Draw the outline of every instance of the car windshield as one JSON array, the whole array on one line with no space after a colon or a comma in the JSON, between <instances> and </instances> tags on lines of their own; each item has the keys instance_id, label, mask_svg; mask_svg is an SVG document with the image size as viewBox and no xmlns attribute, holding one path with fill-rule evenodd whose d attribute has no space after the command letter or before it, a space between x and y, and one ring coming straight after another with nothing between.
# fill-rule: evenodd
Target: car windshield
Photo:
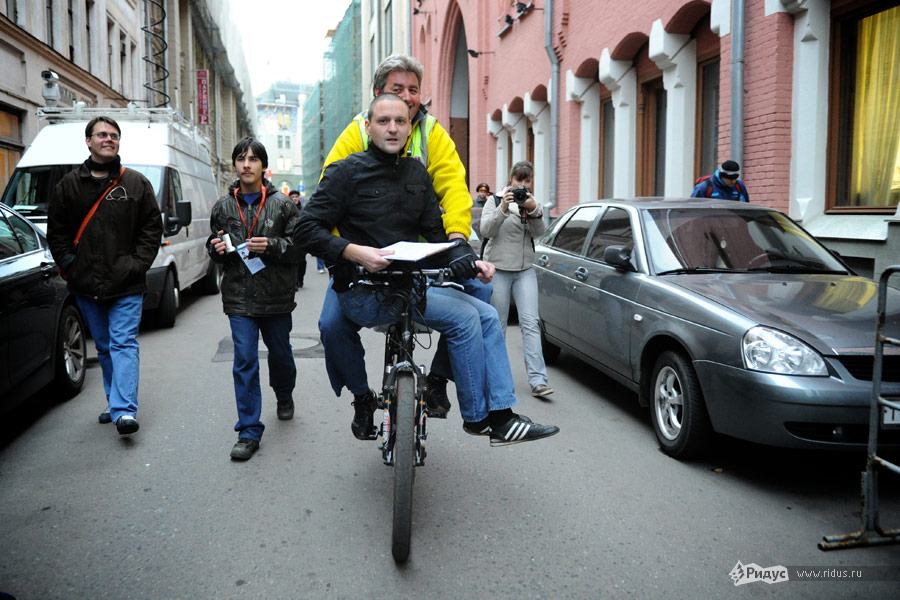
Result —
<instances>
[{"instance_id":1,"label":"car windshield","mask_svg":"<svg viewBox=\"0 0 900 600\"><path fill-rule=\"evenodd\" d=\"M748 209L708 208L663 208L643 211L643 219L650 264L657 274L676 273L737 271L847 273L846 268L817 241L780 212Z\"/></svg>"},{"instance_id":2,"label":"car windshield","mask_svg":"<svg viewBox=\"0 0 900 600\"><path fill-rule=\"evenodd\" d=\"M20 168L16 169L7 187L2 199L3 203L14 208L27 217L46 216L51 187L70 171L81 165L71 165L55 165ZM163 168L158 166L138 165L125 165L144 174L152 184L154 191L158 198L161 187Z\"/></svg>"}]
</instances>

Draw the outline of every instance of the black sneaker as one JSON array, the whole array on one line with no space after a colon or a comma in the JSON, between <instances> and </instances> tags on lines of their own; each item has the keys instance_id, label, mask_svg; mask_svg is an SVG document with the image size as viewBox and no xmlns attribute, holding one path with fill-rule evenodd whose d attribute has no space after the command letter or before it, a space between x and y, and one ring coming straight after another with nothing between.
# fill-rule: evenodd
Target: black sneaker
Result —
<instances>
[{"instance_id":1,"label":"black sneaker","mask_svg":"<svg viewBox=\"0 0 900 600\"><path fill-rule=\"evenodd\" d=\"M139 430L139 424L135 417L131 415L121 415L116 422L116 427L119 434L124 435L135 433Z\"/></svg>"},{"instance_id":2,"label":"black sneaker","mask_svg":"<svg viewBox=\"0 0 900 600\"><path fill-rule=\"evenodd\" d=\"M248 438L240 438L233 447L231 451L230 455L233 460L238 460L242 461L250 459L259 447L259 441Z\"/></svg>"},{"instance_id":3,"label":"black sneaker","mask_svg":"<svg viewBox=\"0 0 900 600\"><path fill-rule=\"evenodd\" d=\"M524 442L537 440L554 435L559 432L559 428L555 426L551 426L534 423L529 418L514 414L504 425L492 427L490 433L490 443L492 447L509 445Z\"/></svg>"},{"instance_id":4,"label":"black sneaker","mask_svg":"<svg viewBox=\"0 0 900 600\"><path fill-rule=\"evenodd\" d=\"M427 377L427 386L428 390L426 397L427 415L432 418L446 419L448 412L451 407L451 403L446 393L447 380L440 376L430 373Z\"/></svg>"},{"instance_id":5,"label":"black sneaker","mask_svg":"<svg viewBox=\"0 0 900 600\"><path fill-rule=\"evenodd\" d=\"M277 402L277 409L276 413L279 420L291 420L294 415L294 405L293 400L289 400L284 402Z\"/></svg>"},{"instance_id":6,"label":"black sneaker","mask_svg":"<svg viewBox=\"0 0 900 600\"><path fill-rule=\"evenodd\" d=\"M101 424L106 424L111 423L110 407L107 407L98 417L98 422Z\"/></svg>"},{"instance_id":7,"label":"black sneaker","mask_svg":"<svg viewBox=\"0 0 900 600\"><path fill-rule=\"evenodd\" d=\"M370 389L365 395L355 396L352 405L354 406L355 414L351 424L351 430L354 436L360 440L376 440L377 432L373 422L373 414L377 407L377 397L374 391Z\"/></svg>"},{"instance_id":8,"label":"black sneaker","mask_svg":"<svg viewBox=\"0 0 900 600\"><path fill-rule=\"evenodd\" d=\"M486 419L477 423L463 422L463 430L467 433L474 436L485 436L491 433L490 419ZM524 415L516 415L519 419L527 423L532 423L531 419Z\"/></svg>"}]
</instances>

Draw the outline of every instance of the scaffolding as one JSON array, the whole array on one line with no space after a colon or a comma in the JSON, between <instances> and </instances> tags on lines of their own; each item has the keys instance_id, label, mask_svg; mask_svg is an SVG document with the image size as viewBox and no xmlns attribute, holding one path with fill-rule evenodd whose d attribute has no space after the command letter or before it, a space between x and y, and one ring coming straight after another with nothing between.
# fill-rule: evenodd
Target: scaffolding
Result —
<instances>
[{"instance_id":1,"label":"scaffolding","mask_svg":"<svg viewBox=\"0 0 900 600\"><path fill-rule=\"evenodd\" d=\"M362 93L360 64L361 60L360 38L361 34L360 0L353 0L332 35L331 40L323 58L323 79L314 86L303 107L303 140L302 145L303 181L308 195L314 193L327 154L339 135L361 109Z\"/></svg>"}]
</instances>

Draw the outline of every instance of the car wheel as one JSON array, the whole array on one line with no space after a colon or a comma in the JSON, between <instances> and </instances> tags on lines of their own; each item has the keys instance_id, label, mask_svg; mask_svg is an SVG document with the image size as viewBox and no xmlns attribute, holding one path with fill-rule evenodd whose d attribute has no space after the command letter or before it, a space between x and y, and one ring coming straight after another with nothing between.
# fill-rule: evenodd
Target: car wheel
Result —
<instances>
[{"instance_id":1,"label":"car wheel","mask_svg":"<svg viewBox=\"0 0 900 600\"><path fill-rule=\"evenodd\" d=\"M87 344L83 319L77 308L71 305L65 305L61 313L56 343L54 387L57 393L65 400L78 394L83 386L86 370L86 348Z\"/></svg>"},{"instance_id":2,"label":"car wheel","mask_svg":"<svg viewBox=\"0 0 900 600\"><path fill-rule=\"evenodd\" d=\"M197 286L198 291L202 294L211 295L215 295L219 293L221 288L222 275L222 269L215 263L211 261L206 275L194 285Z\"/></svg>"},{"instance_id":3,"label":"car wheel","mask_svg":"<svg viewBox=\"0 0 900 600\"><path fill-rule=\"evenodd\" d=\"M561 352L561 348L548 341L541 327L541 343L544 360L546 364L551 365L556 362Z\"/></svg>"},{"instance_id":4,"label":"car wheel","mask_svg":"<svg viewBox=\"0 0 900 600\"><path fill-rule=\"evenodd\" d=\"M156 311L155 320L157 326L161 328L170 328L175 325L176 317L176 311L178 304L178 293L179 291L175 283L174 275L171 270L167 271L164 285L159 305Z\"/></svg>"},{"instance_id":5,"label":"car wheel","mask_svg":"<svg viewBox=\"0 0 900 600\"><path fill-rule=\"evenodd\" d=\"M670 350L661 354L654 365L651 382L651 417L654 429L662 451L672 457L682 459L698 455L707 447L711 439L712 431L699 383L690 361L682 354Z\"/></svg>"}]
</instances>

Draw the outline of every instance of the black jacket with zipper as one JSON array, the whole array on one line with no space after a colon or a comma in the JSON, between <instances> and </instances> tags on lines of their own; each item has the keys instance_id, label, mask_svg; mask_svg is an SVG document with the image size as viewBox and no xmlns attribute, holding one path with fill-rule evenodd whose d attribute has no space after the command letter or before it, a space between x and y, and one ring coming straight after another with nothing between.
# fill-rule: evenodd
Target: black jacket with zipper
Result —
<instances>
[{"instance_id":1,"label":"black jacket with zipper","mask_svg":"<svg viewBox=\"0 0 900 600\"><path fill-rule=\"evenodd\" d=\"M303 245L308 252L325 260L334 278L333 288L337 292L345 291L355 276L355 265L341 256L348 243L381 248L399 241L418 242L420 234L429 242L446 242L448 238L444 228L439 204L426 168L415 159L386 153L371 143L366 151L353 154L327 166L316 192L307 202L294 236L295 243ZM337 227L339 236L331 233Z\"/></svg>"},{"instance_id":2,"label":"black jacket with zipper","mask_svg":"<svg viewBox=\"0 0 900 600\"><path fill-rule=\"evenodd\" d=\"M77 169L66 174L51 191L48 212L47 237L53 258L67 278L69 291L101 302L143 292L146 288L146 273L159 252L163 231L161 215L151 183L139 172L126 168L115 187L109 192L86 227L76 249L74 240L79 228L92 207L119 174L112 173L104 179L93 178L86 162Z\"/></svg>"},{"instance_id":3,"label":"black jacket with zipper","mask_svg":"<svg viewBox=\"0 0 900 600\"><path fill-rule=\"evenodd\" d=\"M270 182L264 179L267 196L257 219L262 198L257 198L251 206L245 202L237 180L231 184L228 194L219 199L213 208L210 219L211 234L207 241L207 250L214 261L225 266L221 289L224 312L228 315L253 317L289 313L295 308L296 267L300 254L290 237L299 218L298 209L289 198L275 189ZM267 249L261 254L250 253L251 258L259 256L266 267L252 275L237 252L218 254L211 243L220 230L229 234L235 247L247 239L255 220L256 224L251 237L268 237Z\"/></svg>"}]
</instances>

